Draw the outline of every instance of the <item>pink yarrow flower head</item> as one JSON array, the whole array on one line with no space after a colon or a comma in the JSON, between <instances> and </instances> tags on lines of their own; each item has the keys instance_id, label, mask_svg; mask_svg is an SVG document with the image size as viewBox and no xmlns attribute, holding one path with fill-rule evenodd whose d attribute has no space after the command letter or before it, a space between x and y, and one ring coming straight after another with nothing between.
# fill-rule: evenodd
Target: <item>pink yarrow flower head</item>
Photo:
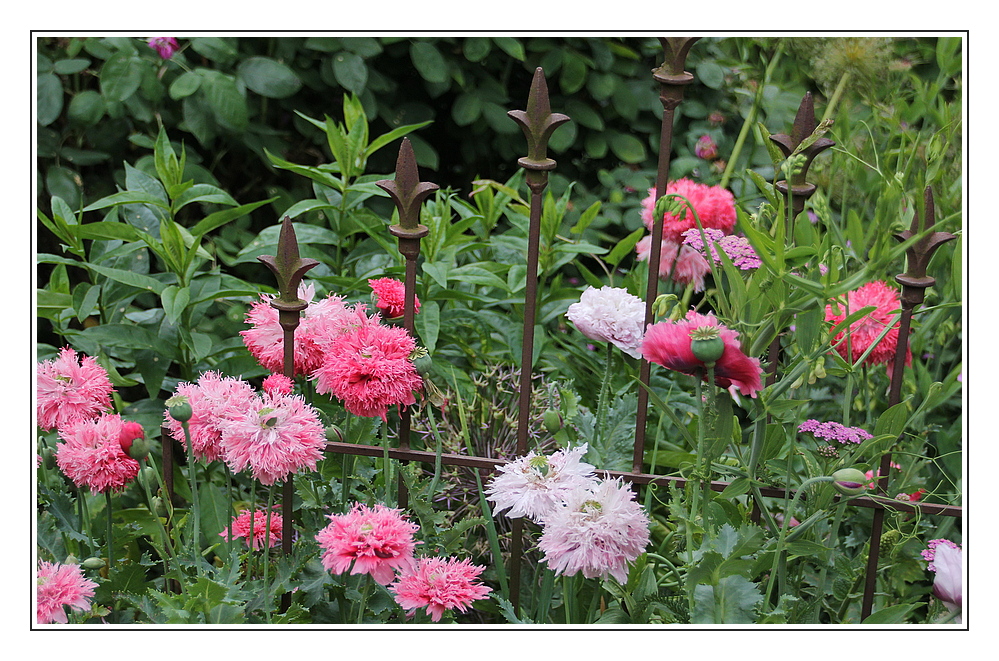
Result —
<instances>
[{"instance_id":1,"label":"pink yarrow flower head","mask_svg":"<svg viewBox=\"0 0 999 661\"><path fill-rule=\"evenodd\" d=\"M250 384L240 379L224 376L217 372L208 371L201 374L196 383L179 383L174 395L187 398L192 410L192 416L187 424L195 457L205 461L214 461L222 458L222 429L231 421L241 418L257 402L257 396ZM186 448L187 444L182 424L170 416L168 410L163 417L170 434Z\"/></svg>"},{"instance_id":2,"label":"pink yarrow flower head","mask_svg":"<svg viewBox=\"0 0 999 661\"><path fill-rule=\"evenodd\" d=\"M869 306L877 308L849 325L849 329L842 329L833 340L836 350L844 359L853 363L857 362L896 316L900 303L898 291L882 281L873 281L847 294L846 301L839 300L833 305L827 305L825 319L835 325L841 323L848 315ZM883 339L875 345L862 364L870 366L886 364L889 380L893 372L896 347L899 340L908 343L908 338L899 338L898 333L900 321L896 318L894 323ZM911 349L906 347L905 365L912 365ZM849 332L849 348L846 333Z\"/></svg>"},{"instance_id":3,"label":"pink yarrow flower head","mask_svg":"<svg viewBox=\"0 0 999 661\"><path fill-rule=\"evenodd\" d=\"M380 310L384 311L386 318L392 319L403 317L405 310L405 285L401 281L386 277L376 279L369 279L368 283L372 290L376 306ZM414 313L418 313L420 308L420 300L415 297Z\"/></svg>"},{"instance_id":4,"label":"pink yarrow flower head","mask_svg":"<svg viewBox=\"0 0 999 661\"><path fill-rule=\"evenodd\" d=\"M48 431L79 420L95 418L111 408L111 395L114 390L107 373L92 357L81 355L79 359L75 350L64 346L56 359L41 362L36 366L37 384L37 402L36 409L38 426Z\"/></svg>"},{"instance_id":5,"label":"pink yarrow flower head","mask_svg":"<svg viewBox=\"0 0 999 661\"><path fill-rule=\"evenodd\" d=\"M817 439L821 438L830 441L836 441L843 444L848 443L859 444L874 437L861 427L847 427L835 421L820 422L814 419L809 419L799 425L799 432L810 433Z\"/></svg>"},{"instance_id":6,"label":"pink yarrow flower head","mask_svg":"<svg viewBox=\"0 0 999 661\"><path fill-rule=\"evenodd\" d=\"M665 194L673 194L681 196L690 202L702 227L721 230L726 234L731 233L737 218L734 198L731 192L721 187L702 184L685 178L668 183ZM683 231L698 227L694 214L682 200L674 200L673 210L664 213L663 238L674 243L681 243ZM653 214L656 201L656 188L651 188L648 197L642 202L643 209L642 218L646 228L651 231L653 226Z\"/></svg>"},{"instance_id":7,"label":"pink yarrow flower head","mask_svg":"<svg viewBox=\"0 0 999 661\"><path fill-rule=\"evenodd\" d=\"M326 345L324 363L315 373L317 393L331 394L342 401L347 411L356 415L386 419L389 407L397 405L403 407L416 403L414 393L421 390L423 382L410 357L416 349L415 341L404 328L387 326L380 324L368 324L340 333Z\"/></svg>"},{"instance_id":8,"label":"pink yarrow flower head","mask_svg":"<svg viewBox=\"0 0 999 661\"><path fill-rule=\"evenodd\" d=\"M389 585L395 577L395 571L408 572L415 567L414 552L416 542L413 537L420 527L408 521L406 516L400 510L377 504L373 509L357 502L347 514L330 515L331 522L315 536L322 551L321 562L328 571L338 575L350 569L351 574L370 574L375 581L383 585Z\"/></svg>"},{"instance_id":9,"label":"pink yarrow flower head","mask_svg":"<svg viewBox=\"0 0 999 661\"><path fill-rule=\"evenodd\" d=\"M644 327L645 305L641 299L629 293L624 289L605 286L598 289L589 286L581 295L579 302L570 305L566 313L567 318L572 321L580 332L589 339L611 343L632 357L641 358L640 348L643 336Z\"/></svg>"},{"instance_id":10,"label":"pink yarrow flower head","mask_svg":"<svg viewBox=\"0 0 999 661\"><path fill-rule=\"evenodd\" d=\"M367 321L363 306L353 308L346 305L342 297L332 294L315 302L315 288L312 284L300 283L298 297L310 305L300 315L300 323L294 334L294 374L309 375L322 364L323 356L321 342L358 323ZM252 305L244 320L252 327L240 332L247 349L262 366L276 374L284 374L284 332L279 323L279 312L269 304L275 297L271 295L263 294L260 301Z\"/></svg>"},{"instance_id":11,"label":"pink yarrow flower head","mask_svg":"<svg viewBox=\"0 0 999 661\"><path fill-rule=\"evenodd\" d=\"M267 521L267 512L262 510L241 510L240 514L233 519L229 527L218 534L222 537L227 539L231 531L232 538L243 538L248 547L256 549L264 547L267 543L268 534ZM280 544L282 540L283 520L282 516L272 511L270 517L269 547L274 547Z\"/></svg>"},{"instance_id":12,"label":"pink yarrow flower head","mask_svg":"<svg viewBox=\"0 0 999 661\"><path fill-rule=\"evenodd\" d=\"M663 238L660 256L659 273L660 279L664 281L671 280L679 284L693 286L694 291L704 291L704 279L711 271L710 265L705 257L698 251L687 245L679 244L671 240ZM637 260L642 261L649 261L652 244L652 235L647 235L636 244Z\"/></svg>"},{"instance_id":13,"label":"pink yarrow flower head","mask_svg":"<svg viewBox=\"0 0 999 661\"><path fill-rule=\"evenodd\" d=\"M270 485L304 468L315 471L317 462L321 459L326 442L325 429L319 419L318 412L300 396L266 393L253 400L251 406L240 416L226 422L222 427L221 447L223 460L236 472L250 468L253 477L265 485Z\"/></svg>"},{"instance_id":14,"label":"pink yarrow flower head","mask_svg":"<svg viewBox=\"0 0 999 661\"><path fill-rule=\"evenodd\" d=\"M80 566L75 564L63 564L40 561L37 572L36 595L37 599L36 620L38 624L59 623L69 623L65 606L77 611L88 611L98 584L85 578Z\"/></svg>"},{"instance_id":15,"label":"pink yarrow flower head","mask_svg":"<svg viewBox=\"0 0 999 661\"><path fill-rule=\"evenodd\" d=\"M726 235L720 230L709 228L703 230L703 237L699 228L683 231L683 245L689 246L705 256L709 254L717 265L722 261L718 252L719 247L732 262L735 267L741 270L752 270L757 269L762 265L762 261L745 237L733 235ZM709 242L709 248L704 247L704 238Z\"/></svg>"},{"instance_id":16,"label":"pink yarrow flower head","mask_svg":"<svg viewBox=\"0 0 999 661\"><path fill-rule=\"evenodd\" d=\"M93 492L120 491L138 475L139 463L123 451L120 440L125 422L116 414L106 414L94 420L79 420L60 429L58 434L62 440L56 447L56 462L63 473L79 487L88 486Z\"/></svg>"},{"instance_id":17,"label":"pink yarrow flower head","mask_svg":"<svg viewBox=\"0 0 999 661\"><path fill-rule=\"evenodd\" d=\"M963 556L961 546L947 539L936 539L928 542L928 548L920 553L928 563L928 570L935 572L933 587L934 595L943 602L952 613L962 608L963 594Z\"/></svg>"},{"instance_id":18,"label":"pink yarrow flower head","mask_svg":"<svg viewBox=\"0 0 999 661\"><path fill-rule=\"evenodd\" d=\"M488 500L493 503L497 514L509 509L506 515L510 518L526 517L536 522L544 522L548 517L570 493L591 487L595 482L594 466L582 461L588 447L585 443L579 446L556 451L551 456L539 455L532 451L518 459L500 466L498 474L492 478L486 490Z\"/></svg>"},{"instance_id":19,"label":"pink yarrow flower head","mask_svg":"<svg viewBox=\"0 0 999 661\"><path fill-rule=\"evenodd\" d=\"M629 563L634 561L645 549L649 542L649 519L641 505L635 501L634 493L628 485L618 480L603 480L588 488L580 488L568 494L563 504L555 508L546 520L538 548L545 554L543 559L556 574L574 575L581 572L587 578L606 578L610 576L622 584L627 582Z\"/></svg>"},{"instance_id":20,"label":"pink yarrow flower head","mask_svg":"<svg viewBox=\"0 0 999 661\"><path fill-rule=\"evenodd\" d=\"M417 608L425 607L434 622L439 621L445 610L457 609L461 612L466 612L472 602L486 597L493 590L476 579L486 567L474 565L467 559L460 560L456 558L425 557L418 560L414 569L404 574L388 589L395 594L396 603L409 610L411 616Z\"/></svg>"},{"instance_id":21,"label":"pink yarrow flower head","mask_svg":"<svg viewBox=\"0 0 999 661\"><path fill-rule=\"evenodd\" d=\"M171 59L175 53L179 50L179 44L177 39L173 37L156 37L148 39L147 43L149 47L155 50L162 59Z\"/></svg>"},{"instance_id":22,"label":"pink yarrow flower head","mask_svg":"<svg viewBox=\"0 0 999 661\"><path fill-rule=\"evenodd\" d=\"M714 366L715 385L727 389L735 396L737 390L743 395L755 398L757 392L762 389L761 377L762 371L759 360L745 355L737 338L739 334L719 323L713 314L701 314L691 310L687 314L685 319L674 322L660 322L648 327L642 347L642 353L646 359L673 370L707 379L705 363L693 354L691 332L703 327L716 327L724 345L724 351Z\"/></svg>"}]
</instances>

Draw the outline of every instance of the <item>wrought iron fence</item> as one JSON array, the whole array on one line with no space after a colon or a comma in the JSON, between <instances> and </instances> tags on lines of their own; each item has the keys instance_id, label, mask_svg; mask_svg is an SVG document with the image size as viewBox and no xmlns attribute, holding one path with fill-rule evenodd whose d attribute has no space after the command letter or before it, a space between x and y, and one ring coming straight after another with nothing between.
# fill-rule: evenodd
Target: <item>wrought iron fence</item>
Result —
<instances>
[{"instance_id":1,"label":"wrought iron fence","mask_svg":"<svg viewBox=\"0 0 999 661\"><path fill-rule=\"evenodd\" d=\"M518 160L531 193L522 347L520 371L516 456L527 455L534 333L538 299L538 260L543 194L556 161L547 156L548 140L556 128L571 118L551 111L544 70L537 68L533 78L526 109L507 112L521 127L528 142L528 155ZM421 181L410 140L402 139L394 179L376 182L390 196L398 210L399 223L389 227L405 260L405 309L402 326L414 333L417 264L422 240L430 230L419 222L422 202L439 187L435 183ZM910 229L895 236L902 242L923 234L907 251L907 270L895 278L902 287L900 327L889 392L888 407L899 403L911 317L935 279L925 273L934 250L955 236L944 232L928 232L935 223L932 191L926 188L922 221L917 211ZM307 303L298 298L298 286L306 272L319 262L300 257L292 221L284 217L276 255L257 258L274 272L280 294L269 303L277 310L284 335L284 375L294 378L294 334ZM875 495L848 499L851 506L874 509L860 618L872 614L884 517L888 511L963 518L963 507L887 498L886 490L892 457L890 450L881 457ZM816 127L812 96L805 94L790 133L769 136L786 157L798 154L801 162L789 180L778 181L775 188L784 198L788 226L818 187L806 181L808 168L815 156L835 144L827 138L809 139ZM657 198L665 194L670 164L674 113L694 75L684 70L686 56L698 37L660 38L665 61L651 73L659 86L663 112L656 184ZM400 410L397 447L393 448L328 440L325 451L334 454L390 458L401 461L469 467L486 476L506 462L496 458L413 449L410 444L412 412L408 407ZM689 479L643 472L651 364L643 358L640 364L632 471L599 471L638 485L685 485ZM654 322L653 304L658 294L663 226L661 215L653 221L645 306L645 326ZM523 519L513 519L509 570L511 603L518 605L523 555ZM283 552L290 555L293 536L293 483L291 477L283 483ZM775 331L767 352L767 386L776 382L780 367L781 333ZM173 438L163 430L163 481L173 498ZM787 488L761 487L753 493L753 520L759 522L760 498L788 499L794 494ZM407 503L408 494L400 476L398 488L400 507ZM728 487L729 482L711 481L708 486L719 493ZM288 608L290 595L283 595L282 608Z\"/></svg>"}]
</instances>

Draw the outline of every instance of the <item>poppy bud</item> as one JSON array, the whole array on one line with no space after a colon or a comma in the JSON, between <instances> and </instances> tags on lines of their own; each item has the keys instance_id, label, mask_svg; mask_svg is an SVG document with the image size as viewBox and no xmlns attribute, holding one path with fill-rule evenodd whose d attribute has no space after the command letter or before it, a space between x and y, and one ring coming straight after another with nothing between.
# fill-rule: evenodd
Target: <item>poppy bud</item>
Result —
<instances>
[{"instance_id":1,"label":"poppy bud","mask_svg":"<svg viewBox=\"0 0 999 661\"><path fill-rule=\"evenodd\" d=\"M331 425L325 429L325 436L328 441L339 442L344 442L344 436L343 432L339 427L335 425Z\"/></svg>"},{"instance_id":2,"label":"poppy bud","mask_svg":"<svg viewBox=\"0 0 999 661\"><path fill-rule=\"evenodd\" d=\"M139 478L145 486L151 490L157 488L157 478L156 469L151 466L147 466L140 470Z\"/></svg>"},{"instance_id":3,"label":"poppy bud","mask_svg":"<svg viewBox=\"0 0 999 661\"><path fill-rule=\"evenodd\" d=\"M105 566L105 562L103 558L95 557L91 557L87 559L82 563L82 567L89 569L100 569Z\"/></svg>"},{"instance_id":4,"label":"poppy bud","mask_svg":"<svg viewBox=\"0 0 999 661\"><path fill-rule=\"evenodd\" d=\"M143 438L137 438L132 443L130 448L125 452L132 458L140 461L145 459L149 452L149 443Z\"/></svg>"},{"instance_id":5,"label":"poppy bud","mask_svg":"<svg viewBox=\"0 0 999 661\"><path fill-rule=\"evenodd\" d=\"M836 471L832 474L833 484L837 491L842 494L848 496L858 496L866 491L869 480L864 473L855 468L845 468Z\"/></svg>"},{"instance_id":6,"label":"poppy bud","mask_svg":"<svg viewBox=\"0 0 999 661\"><path fill-rule=\"evenodd\" d=\"M56 466L55 454L53 452L50 448L47 447L42 450L41 455L43 459L43 463L46 469L51 470L55 468Z\"/></svg>"},{"instance_id":7,"label":"poppy bud","mask_svg":"<svg viewBox=\"0 0 999 661\"><path fill-rule=\"evenodd\" d=\"M123 424L119 435L119 443L123 452L132 456L130 452L134 442L138 439L141 440L144 436L144 431L142 427L139 423L132 421L128 421ZM146 451L148 454L148 445Z\"/></svg>"},{"instance_id":8,"label":"poppy bud","mask_svg":"<svg viewBox=\"0 0 999 661\"><path fill-rule=\"evenodd\" d=\"M551 409L547 409L543 415L543 422L546 430L550 433L554 434L562 428L562 418L558 411Z\"/></svg>"},{"instance_id":9,"label":"poppy bud","mask_svg":"<svg viewBox=\"0 0 999 661\"><path fill-rule=\"evenodd\" d=\"M153 510L157 516L164 517L168 516L168 512L165 501L161 497L157 496L152 499Z\"/></svg>"}]
</instances>

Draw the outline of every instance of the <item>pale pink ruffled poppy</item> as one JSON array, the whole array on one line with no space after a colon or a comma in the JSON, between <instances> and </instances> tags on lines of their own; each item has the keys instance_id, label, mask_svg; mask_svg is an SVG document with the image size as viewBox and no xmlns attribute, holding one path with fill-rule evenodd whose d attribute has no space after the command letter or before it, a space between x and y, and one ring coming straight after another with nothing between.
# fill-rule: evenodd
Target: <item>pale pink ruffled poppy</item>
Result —
<instances>
[{"instance_id":1,"label":"pale pink ruffled poppy","mask_svg":"<svg viewBox=\"0 0 999 661\"><path fill-rule=\"evenodd\" d=\"M692 340L690 333L698 328L707 326L718 327L724 344L724 352L714 365L715 384L732 392L737 389L741 394L753 397L762 389L761 377L762 369L758 359L746 356L742 351L737 332L730 329L719 323L713 314L701 314L690 310L685 319L674 322L662 322L652 325L647 329L642 347L643 354L646 359L673 370L692 375L697 375L706 380L707 374L704 362L695 357L691 348Z\"/></svg>"},{"instance_id":2,"label":"pale pink ruffled poppy","mask_svg":"<svg viewBox=\"0 0 999 661\"><path fill-rule=\"evenodd\" d=\"M405 572L412 570L415 565L414 550L417 543L412 536L420 528L409 521L400 510L377 504L373 509L357 502L347 514L330 515L331 522L315 536L322 551L321 562L330 573L339 574L349 570L351 574L370 574L374 580L383 585L389 585L395 577L395 571Z\"/></svg>"},{"instance_id":3,"label":"pale pink ruffled poppy","mask_svg":"<svg viewBox=\"0 0 999 661\"><path fill-rule=\"evenodd\" d=\"M196 383L179 383L175 391L175 395L186 397L193 413L187 424L195 457L205 461L214 461L222 458L221 440L223 427L230 421L242 417L257 402L257 397L251 385L241 379L225 376L213 371L201 373ZM175 420L167 410L164 414L164 423L173 438L186 447L186 439L181 422Z\"/></svg>"},{"instance_id":4,"label":"pale pink ruffled poppy","mask_svg":"<svg viewBox=\"0 0 999 661\"><path fill-rule=\"evenodd\" d=\"M267 521L267 512L263 510L241 510L240 514L233 519L229 527L218 534L222 537L227 539L231 530L232 538L243 538L249 548L263 548L267 543L268 536ZM271 512L270 519L269 546L274 547L281 544L283 530L283 517L275 512Z\"/></svg>"},{"instance_id":5,"label":"pale pink ruffled poppy","mask_svg":"<svg viewBox=\"0 0 999 661\"><path fill-rule=\"evenodd\" d=\"M98 584L85 577L80 566L75 564L63 564L40 561L37 569L36 594L37 600L36 621L40 624L68 622L66 607L79 611L88 611Z\"/></svg>"},{"instance_id":6,"label":"pale pink ruffled poppy","mask_svg":"<svg viewBox=\"0 0 999 661\"><path fill-rule=\"evenodd\" d=\"M562 504L556 507L546 519L543 531L538 547L544 554L543 561L558 575L574 575L581 572L585 578L613 578L623 585L627 582L629 564L644 552L650 538L648 517L641 505L635 501L634 493L628 485L619 480L601 480L590 488L581 488L569 493Z\"/></svg>"},{"instance_id":7,"label":"pale pink ruffled poppy","mask_svg":"<svg viewBox=\"0 0 999 661\"><path fill-rule=\"evenodd\" d=\"M439 621L445 610L457 609L461 612L466 612L472 602L486 597L493 590L476 579L486 567L474 565L467 559L461 560L455 558L425 557L418 560L415 568L410 572L403 574L389 589L395 596L396 602L412 614L417 608L425 607L434 622Z\"/></svg>"},{"instance_id":8,"label":"pale pink ruffled poppy","mask_svg":"<svg viewBox=\"0 0 999 661\"><path fill-rule=\"evenodd\" d=\"M506 516L513 518L527 517L536 522L543 522L569 494L580 489L586 489L595 483L594 466L581 460L587 450L587 443L576 447L559 450L549 456L539 455L532 451L520 458L502 465L487 487L487 499L495 505L494 512L498 514L508 510Z\"/></svg>"},{"instance_id":9,"label":"pale pink ruffled poppy","mask_svg":"<svg viewBox=\"0 0 999 661\"><path fill-rule=\"evenodd\" d=\"M598 289L589 286L581 295L579 301L570 305L565 315L585 337L589 339L611 343L632 357L641 358L640 348L644 332L645 303L639 298L629 293L624 289L605 286Z\"/></svg>"},{"instance_id":10,"label":"pale pink ruffled poppy","mask_svg":"<svg viewBox=\"0 0 999 661\"><path fill-rule=\"evenodd\" d=\"M36 368L37 380L37 422L42 429L49 430L80 420L95 418L112 407L111 396L114 390L107 373L91 356L81 355L78 360L76 351L68 347L64 347L57 358L39 363Z\"/></svg>"},{"instance_id":11,"label":"pale pink ruffled poppy","mask_svg":"<svg viewBox=\"0 0 999 661\"><path fill-rule=\"evenodd\" d=\"M935 573L933 588L934 595L952 612L960 611L963 606L963 556L961 547L952 541L945 539L935 539L927 543L928 548L921 553L923 557L929 563L927 568ZM957 621L961 621L958 616Z\"/></svg>"}]
</instances>

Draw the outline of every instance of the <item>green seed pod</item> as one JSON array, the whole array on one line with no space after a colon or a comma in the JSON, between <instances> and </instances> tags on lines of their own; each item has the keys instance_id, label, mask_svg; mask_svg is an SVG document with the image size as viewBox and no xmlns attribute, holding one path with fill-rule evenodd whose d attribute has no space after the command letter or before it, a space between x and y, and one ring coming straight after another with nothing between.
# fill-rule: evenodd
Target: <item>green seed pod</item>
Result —
<instances>
[{"instance_id":1,"label":"green seed pod","mask_svg":"<svg viewBox=\"0 0 999 661\"><path fill-rule=\"evenodd\" d=\"M190 420L193 415L193 411L186 397L180 396L170 398L166 403L169 415L174 419L180 422L186 422Z\"/></svg>"},{"instance_id":2,"label":"green seed pod","mask_svg":"<svg viewBox=\"0 0 999 661\"><path fill-rule=\"evenodd\" d=\"M424 376L431 370L433 363L432 358L428 355L423 355L414 359L413 362L414 367L419 375Z\"/></svg>"},{"instance_id":3,"label":"green seed pod","mask_svg":"<svg viewBox=\"0 0 999 661\"><path fill-rule=\"evenodd\" d=\"M869 480L863 472L855 468L845 468L836 471L832 475L834 480L833 484L837 491L842 494L851 497L863 494L867 489L867 484Z\"/></svg>"},{"instance_id":4,"label":"green seed pod","mask_svg":"<svg viewBox=\"0 0 999 661\"><path fill-rule=\"evenodd\" d=\"M697 359L705 363L716 363L721 357L725 348L723 340L720 337L709 340L693 340L691 344L691 348L694 355Z\"/></svg>"}]
</instances>

